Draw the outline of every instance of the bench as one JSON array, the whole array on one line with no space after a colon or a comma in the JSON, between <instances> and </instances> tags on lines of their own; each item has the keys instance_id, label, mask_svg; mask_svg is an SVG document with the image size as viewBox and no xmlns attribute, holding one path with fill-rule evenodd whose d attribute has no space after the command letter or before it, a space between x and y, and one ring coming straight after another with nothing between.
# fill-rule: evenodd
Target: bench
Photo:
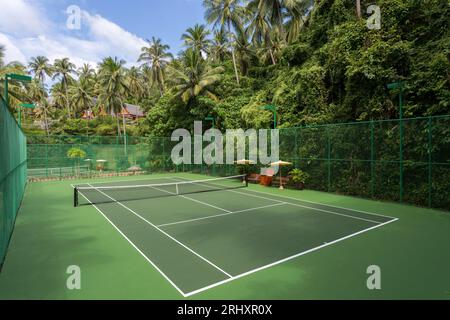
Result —
<instances>
[{"instance_id":1,"label":"bench","mask_svg":"<svg viewBox=\"0 0 450 320\"><path fill-rule=\"evenodd\" d=\"M256 183L256 184L260 182L261 178L261 175L257 174L251 174L247 177L247 181L250 183Z\"/></svg>"}]
</instances>

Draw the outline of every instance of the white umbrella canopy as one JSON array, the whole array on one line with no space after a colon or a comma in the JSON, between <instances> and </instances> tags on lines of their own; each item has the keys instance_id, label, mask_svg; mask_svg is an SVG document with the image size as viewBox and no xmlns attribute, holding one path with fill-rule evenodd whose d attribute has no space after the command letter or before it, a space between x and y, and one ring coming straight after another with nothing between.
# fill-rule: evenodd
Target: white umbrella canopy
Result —
<instances>
[{"instance_id":1,"label":"white umbrella canopy","mask_svg":"<svg viewBox=\"0 0 450 320\"><path fill-rule=\"evenodd\" d=\"M241 165L251 165L256 164L256 162L252 160L244 159L236 161L235 162L236 164Z\"/></svg>"},{"instance_id":2,"label":"white umbrella canopy","mask_svg":"<svg viewBox=\"0 0 450 320\"><path fill-rule=\"evenodd\" d=\"M289 162L279 160L279 161L271 163L271 166L275 167L276 166L280 167L283 166L290 166L294 164ZM279 170L280 178L280 190L283 190L284 188L282 181L282 177L281 170Z\"/></svg>"},{"instance_id":3,"label":"white umbrella canopy","mask_svg":"<svg viewBox=\"0 0 450 320\"><path fill-rule=\"evenodd\" d=\"M293 165L293 163L284 161L279 160L281 161L274 162L269 165L274 166L289 166Z\"/></svg>"},{"instance_id":4,"label":"white umbrella canopy","mask_svg":"<svg viewBox=\"0 0 450 320\"><path fill-rule=\"evenodd\" d=\"M136 165L133 166L127 169L127 171L141 171L142 169L140 166Z\"/></svg>"},{"instance_id":5,"label":"white umbrella canopy","mask_svg":"<svg viewBox=\"0 0 450 320\"><path fill-rule=\"evenodd\" d=\"M98 160L96 162L101 163L105 163L108 161L106 160Z\"/></svg>"}]
</instances>

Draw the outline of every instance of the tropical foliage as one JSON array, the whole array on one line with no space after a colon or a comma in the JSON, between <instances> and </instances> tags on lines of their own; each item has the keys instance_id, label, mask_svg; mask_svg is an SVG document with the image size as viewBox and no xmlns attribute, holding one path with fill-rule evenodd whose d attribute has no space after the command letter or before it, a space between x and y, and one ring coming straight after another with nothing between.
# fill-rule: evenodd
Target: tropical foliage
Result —
<instances>
[{"instance_id":1,"label":"tropical foliage","mask_svg":"<svg viewBox=\"0 0 450 320\"><path fill-rule=\"evenodd\" d=\"M426 1L382 0L376 1L382 12L380 30L368 29L366 9L373 2L361 0L204 0L206 25L196 24L179 36L186 49L174 56L163 40L153 36L142 49L138 61L123 61L118 57L107 57L96 66L85 65L77 67L67 58L56 59L53 63L41 56L32 58L26 67L16 62L4 63L5 48L0 45L0 78L8 73L31 73L35 79L27 88L13 82L10 87L11 106L14 111L19 102L34 102L37 107L34 112L24 113L28 121L43 120L47 133L94 134L112 134L169 135L174 129L182 127L191 128L194 120L201 120L210 115L214 116L220 129L231 127L271 127L271 114L260 109L261 105L272 104L277 106L280 127L336 122L398 118L397 92L388 90L386 85L391 82L406 81L404 117L448 114L450 97L449 85L450 7L447 1L432 0ZM120 114L124 102L140 105L146 114L146 118L127 125L126 120L108 116L101 119L79 120L87 109L98 115L102 108L108 114ZM51 88L45 86L49 79L53 79Z\"/></svg>"}]
</instances>

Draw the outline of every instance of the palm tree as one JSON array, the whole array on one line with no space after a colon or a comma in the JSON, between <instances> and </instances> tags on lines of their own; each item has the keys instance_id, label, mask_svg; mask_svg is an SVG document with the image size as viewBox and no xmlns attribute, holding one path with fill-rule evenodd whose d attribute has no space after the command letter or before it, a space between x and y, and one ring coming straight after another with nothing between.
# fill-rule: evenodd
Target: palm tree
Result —
<instances>
[{"instance_id":1,"label":"palm tree","mask_svg":"<svg viewBox=\"0 0 450 320\"><path fill-rule=\"evenodd\" d=\"M53 74L53 68L49 62L48 58L44 56L38 56L36 57L32 57L28 65L29 68L32 73L34 73L36 78L39 79L43 84L45 80L45 76L51 77Z\"/></svg>"},{"instance_id":2,"label":"palm tree","mask_svg":"<svg viewBox=\"0 0 450 320\"><path fill-rule=\"evenodd\" d=\"M212 68L206 61L202 59L201 55L197 50L187 49L184 53L182 59L179 63L169 66L169 69L171 73L170 82L172 85L172 89L176 97L180 97L185 104L189 104L192 99L200 95L205 95L217 101L217 97L212 90L212 86L221 79L221 75L225 70L221 67Z\"/></svg>"},{"instance_id":3,"label":"palm tree","mask_svg":"<svg viewBox=\"0 0 450 320\"><path fill-rule=\"evenodd\" d=\"M248 75L248 70L250 66L251 60L254 55L254 52L251 43L249 42L249 38L247 30L237 31L236 43L235 48L237 57L239 62L240 70L243 75Z\"/></svg>"},{"instance_id":4,"label":"palm tree","mask_svg":"<svg viewBox=\"0 0 450 320\"><path fill-rule=\"evenodd\" d=\"M92 68L90 64L86 63L84 63L82 67L78 69L78 74L80 78L85 78L83 79L91 80L95 79L96 75L96 73L94 69Z\"/></svg>"},{"instance_id":5,"label":"palm tree","mask_svg":"<svg viewBox=\"0 0 450 320\"><path fill-rule=\"evenodd\" d=\"M132 67L128 70L127 75L127 87L128 85L130 95L134 98L138 99L142 97L145 91L145 87L143 81L142 75L140 74L139 69L135 67Z\"/></svg>"},{"instance_id":6,"label":"palm tree","mask_svg":"<svg viewBox=\"0 0 450 320\"><path fill-rule=\"evenodd\" d=\"M285 14L286 21L285 25L286 33L286 38L288 43L291 43L297 39L298 39L301 29L304 25L306 21L305 17L306 17L308 11L312 4L312 0L296 0L286 4L286 8L287 10Z\"/></svg>"},{"instance_id":7,"label":"palm tree","mask_svg":"<svg viewBox=\"0 0 450 320\"><path fill-rule=\"evenodd\" d=\"M278 57L281 56L282 51L285 46L285 42L282 35L280 30L277 28L271 29L271 31L267 40L265 41L263 46L259 49L261 60L265 63L271 61L273 65L276 65Z\"/></svg>"},{"instance_id":8,"label":"palm tree","mask_svg":"<svg viewBox=\"0 0 450 320\"><path fill-rule=\"evenodd\" d=\"M206 9L205 16L206 20L215 28L219 27L227 30L229 39L234 39L234 35L232 32L232 27L235 30L242 29L242 25L243 23L242 18L245 17L246 11L245 7L242 6L240 0L204 0L203 4ZM235 71L236 80L239 86L239 76L234 49L232 49L232 55L233 63Z\"/></svg>"},{"instance_id":9,"label":"palm tree","mask_svg":"<svg viewBox=\"0 0 450 320\"><path fill-rule=\"evenodd\" d=\"M67 104L68 103L64 88L62 84L60 83L55 83L50 90L52 101L53 106L57 108L64 108Z\"/></svg>"},{"instance_id":10,"label":"palm tree","mask_svg":"<svg viewBox=\"0 0 450 320\"><path fill-rule=\"evenodd\" d=\"M63 86L66 98L66 105L69 119L71 115L70 105L68 97L68 89L69 83L73 80L71 75L76 73L76 65L70 62L69 58L64 58L62 59L56 59L54 63L54 74L53 79L60 77L62 86Z\"/></svg>"},{"instance_id":11,"label":"palm tree","mask_svg":"<svg viewBox=\"0 0 450 320\"><path fill-rule=\"evenodd\" d=\"M91 111L93 106L93 98L91 94L91 81L86 78L80 78L80 80L75 82L70 86L68 90L69 96L69 100L74 109L75 116L78 111Z\"/></svg>"},{"instance_id":12,"label":"palm tree","mask_svg":"<svg viewBox=\"0 0 450 320\"><path fill-rule=\"evenodd\" d=\"M126 139L126 130L124 114L123 115L122 109L124 105L124 100L128 91L126 75L124 67L125 61L115 58L109 57L106 58L100 63L99 68L98 81L101 92L99 97L100 103L106 105L107 112L109 113L113 112L116 116L117 122L118 135L121 136L119 116L122 112L124 135L124 139Z\"/></svg>"},{"instance_id":13,"label":"palm tree","mask_svg":"<svg viewBox=\"0 0 450 320\"><path fill-rule=\"evenodd\" d=\"M49 130L48 117L47 113L49 105L48 106L47 95L42 81L38 79L33 79L29 87L28 94L31 99L34 103L36 107L35 111L36 111L38 118L42 116L44 120L44 124L46 131L47 135L49 135Z\"/></svg>"},{"instance_id":14,"label":"palm tree","mask_svg":"<svg viewBox=\"0 0 450 320\"><path fill-rule=\"evenodd\" d=\"M211 44L211 40L207 39L211 32L203 25L196 24L193 28L188 28L181 38L184 42L184 45L189 48L193 48L203 54L207 54L209 45Z\"/></svg>"},{"instance_id":15,"label":"palm tree","mask_svg":"<svg viewBox=\"0 0 450 320\"><path fill-rule=\"evenodd\" d=\"M19 62L16 61L12 61L6 64L4 60L6 50L4 46L0 44L0 78L4 78L5 75L10 73L26 75L26 67ZM21 86L17 85L13 82L11 82L8 88L8 92L10 99L10 103L9 107L13 110L14 104L22 101L26 100L27 96L25 91L21 90ZM4 91L4 81L0 81L0 94L3 95Z\"/></svg>"},{"instance_id":16,"label":"palm tree","mask_svg":"<svg viewBox=\"0 0 450 320\"><path fill-rule=\"evenodd\" d=\"M214 62L223 62L228 53L227 46L228 48L228 41L226 33L223 29L218 29L220 30L215 30L214 33L212 41L209 49L210 55L211 60Z\"/></svg>"},{"instance_id":17,"label":"palm tree","mask_svg":"<svg viewBox=\"0 0 450 320\"><path fill-rule=\"evenodd\" d=\"M161 39L157 39L153 37L151 41L147 40L150 46L141 48L141 54L137 62L144 62L150 65L152 84L158 87L158 88L162 97L164 92L165 80L165 69L168 64L173 57L171 53L167 52L170 48L169 46L162 44Z\"/></svg>"}]
</instances>

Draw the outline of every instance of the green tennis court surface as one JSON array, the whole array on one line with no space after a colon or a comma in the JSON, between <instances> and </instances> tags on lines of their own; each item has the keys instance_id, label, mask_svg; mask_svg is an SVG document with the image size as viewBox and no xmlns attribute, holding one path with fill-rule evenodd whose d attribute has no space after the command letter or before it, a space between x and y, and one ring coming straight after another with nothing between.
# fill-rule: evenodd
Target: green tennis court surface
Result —
<instances>
[{"instance_id":1,"label":"green tennis court surface","mask_svg":"<svg viewBox=\"0 0 450 320\"><path fill-rule=\"evenodd\" d=\"M391 217L279 197L274 195L266 195L243 188L242 178L209 179L205 180L191 181L175 177L168 179L161 179L142 181L119 182L112 186L108 184L98 184L80 185L80 195L86 199L86 203L95 203L96 208L124 237L128 241L184 296L188 296L300 256L307 253L385 225L396 220ZM186 193L175 192L186 188Z\"/></svg>"},{"instance_id":2,"label":"green tennis court surface","mask_svg":"<svg viewBox=\"0 0 450 320\"><path fill-rule=\"evenodd\" d=\"M30 184L28 189L0 280L0 298L84 298L93 299L116 298L140 299L213 298L257 299L262 298L393 298L428 297L448 299L450 256L448 252L450 217L444 212L309 191L281 190L253 185L245 186L240 179L211 180L205 176L190 174L167 174L135 178L121 178L73 182L62 181ZM383 272L383 291L369 291L366 285L367 275L366 270L369 265L379 265ZM73 291L66 289L66 267L77 264L82 270L82 289ZM73 207L73 186L79 187L79 207Z\"/></svg>"}]
</instances>

